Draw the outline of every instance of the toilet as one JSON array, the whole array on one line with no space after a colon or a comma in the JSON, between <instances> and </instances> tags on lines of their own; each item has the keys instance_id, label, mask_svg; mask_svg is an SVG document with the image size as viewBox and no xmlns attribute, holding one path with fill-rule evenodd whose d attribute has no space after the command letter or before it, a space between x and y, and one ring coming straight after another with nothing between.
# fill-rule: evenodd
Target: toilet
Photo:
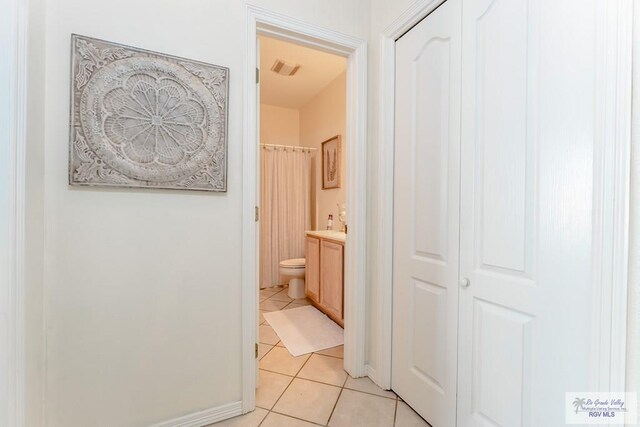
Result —
<instances>
[{"instance_id":1,"label":"toilet","mask_svg":"<svg viewBox=\"0 0 640 427\"><path fill-rule=\"evenodd\" d=\"M281 280L289 282L288 296L293 299L305 298L305 265L306 261L305 258L296 258L294 259L288 259L279 262L279 269Z\"/></svg>"}]
</instances>

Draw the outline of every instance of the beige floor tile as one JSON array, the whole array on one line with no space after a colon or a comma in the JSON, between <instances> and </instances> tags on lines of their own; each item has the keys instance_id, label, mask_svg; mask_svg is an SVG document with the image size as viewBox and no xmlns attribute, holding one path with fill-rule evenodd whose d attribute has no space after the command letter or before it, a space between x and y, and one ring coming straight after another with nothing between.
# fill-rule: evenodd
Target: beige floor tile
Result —
<instances>
[{"instance_id":1,"label":"beige floor tile","mask_svg":"<svg viewBox=\"0 0 640 427\"><path fill-rule=\"evenodd\" d=\"M310 300L307 298L300 298L302 299L297 299L293 301L293 304L302 305L310 305L312 304Z\"/></svg>"},{"instance_id":2,"label":"beige floor tile","mask_svg":"<svg viewBox=\"0 0 640 427\"><path fill-rule=\"evenodd\" d=\"M430 425L423 419L404 402L399 401L396 414L396 427L430 427Z\"/></svg>"},{"instance_id":3,"label":"beige floor tile","mask_svg":"<svg viewBox=\"0 0 640 427\"><path fill-rule=\"evenodd\" d=\"M305 355L293 358L286 348L276 346L264 357L260 361L260 368L286 375L295 376L306 362L310 355Z\"/></svg>"},{"instance_id":4,"label":"beige floor tile","mask_svg":"<svg viewBox=\"0 0 640 427\"><path fill-rule=\"evenodd\" d=\"M320 355L313 353L298 375L300 378L313 380L337 386L342 387L348 375L343 368L344 361L338 358Z\"/></svg>"},{"instance_id":5,"label":"beige floor tile","mask_svg":"<svg viewBox=\"0 0 640 427\"><path fill-rule=\"evenodd\" d=\"M303 307L306 305L297 304L294 302L291 303L282 309L282 310L286 310Z\"/></svg>"},{"instance_id":6,"label":"beige floor tile","mask_svg":"<svg viewBox=\"0 0 640 427\"><path fill-rule=\"evenodd\" d=\"M259 302L262 302L270 298L270 297L275 294L266 294L260 293L259 298Z\"/></svg>"},{"instance_id":7,"label":"beige floor tile","mask_svg":"<svg viewBox=\"0 0 640 427\"><path fill-rule=\"evenodd\" d=\"M342 358L344 357L344 346L342 345L340 346L339 346L323 350L316 352L318 354Z\"/></svg>"},{"instance_id":8,"label":"beige floor tile","mask_svg":"<svg viewBox=\"0 0 640 427\"><path fill-rule=\"evenodd\" d=\"M351 377L349 377L344 387L350 389L370 393L384 397L395 399L396 395L391 391L387 391L382 389L375 384L372 380L367 377L359 378L355 379Z\"/></svg>"},{"instance_id":9,"label":"beige floor tile","mask_svg":"<svg viewBox=\"0 0 640 427\"><path fill-rule=\"evenodd\" d=\"M281 342L283 341L279 341L276 345L276 346L285 348L285 345Z\"/></svg>"},{"instance_id":10,"label":"beige floor tile","mask_svg":"<svg viewBox=\"0 0 640 427\"><path fill-rule=\"evenodd\" d=\"M324 425L326 424L329 418L340 393L340 388L328 385L296 378L292 382L276 404L273 409L276 412Z\"/></svg>"},{"instance_id":11,"label":"beige floor tile","mask_svg":"<svg viewBox=\"0 0 640 427\"><path fill-rule=\"evenodd\" d=\"M280 397L293 378L288 376L262 370L259 370L259 384L256 393L256 406L267 409L271 409L276 402Z\"/></svg>"},{"instance_id":12,"label":"beige floor tile","mask_svg":"<svg viewBox=\"0 0 640 427\"><path fill-rule=\"evenodd\" d=\"M258 323L261 324L265 323L266 321L264 317L264 313L267 313L267 311L260 310L259 313L259 318Z\"/></svg>"},{"instance_id":13,"label":"beige floor tile","mask_svg":"<svg viewBox=\"0 0 640 427\"><path fill-rule=\"evenodd\" d=\"M274 295L269 299L274 300L290 302L294 300L288 296L288 289L286 289Z\"/></svg>"},{"instance_id":14,"label":"beige floor tile","mask_svg":"<svg viewBox=\"0 0 640 427\"><path fill-rule=\"evenodd\" d=\"M258 358L259 360L263 358L273 347L273 345L259 343L258 354Z\"/></svg>"},{"instance_id":15,"label":"beige floor tile","mask_svg":"<svg viewBox=\"0 0 640 427\"><path fill-rule=\"evenodd\" d=\"M214 427L256 427L260 425L260 424L268 413L268 411L261 408L257 408L251 412L241 416L236 417L213 424L208 427L216 426Z\"/></svg>"},{"instance_id":16,"label":"beige floor tile","mask_svg":"<svg viewBox=\"0 0 640 427\"><path fill-rule=\"evenodd\" d=\"M279 338L273 329L268 324L264 324L259 326L259 343L274 345L279 342Z\"/></svg>"},{"instance_id":17,"label":"beige floor tile","mask_svg":"<svg viewBox=\"0 0 640 427\"><path fill-rule=\"evenodd\" d=\"M317 425L311 423L287 416L271 412L264 420L260 427L312 427Z\"/></svg>"},{"instance_id":18,"label":"beige floor tile","mask_svg":"<svg viewBox=\"0 0 640 427\"><path fill-rule=\"evenodd\" d=\"M393 427L396 401L395 399L389 399L381 397L346 389L344 389L341 394L330 421L328 425L332 427L354 427L358 426L375 427Z\"/></svg>"},{"instance_id":19,"label":"beige floor tile","mask_svg":"<svg viewBox=\"0 0 640 427\"><path fill-rule=\"evenodd\" d=\"M280 301L269 299L265 301L264 301L259 304L259 307L261 311L276 311L280 310L285 307L288 303L289 302L284 301Z\"/></svg>"}]
</instances>

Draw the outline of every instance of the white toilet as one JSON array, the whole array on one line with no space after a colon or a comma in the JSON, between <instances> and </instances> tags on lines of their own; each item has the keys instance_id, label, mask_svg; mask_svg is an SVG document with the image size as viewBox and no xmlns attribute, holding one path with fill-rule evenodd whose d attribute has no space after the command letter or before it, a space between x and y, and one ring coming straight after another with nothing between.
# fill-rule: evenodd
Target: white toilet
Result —
<instances>
[{"instance_id":1,"label":"white toilet","mask_svg":"<svg viewBox=\"0 0 640 427\"><path fill-rule=\"evenodd\" d=\"M288 296L293 299L305 298L305 266L306 262L305 258L296 258L294 259L290 259L284 260L279 263L279 270L282 281L289 281Z\"/></svg>"}]
</instances>

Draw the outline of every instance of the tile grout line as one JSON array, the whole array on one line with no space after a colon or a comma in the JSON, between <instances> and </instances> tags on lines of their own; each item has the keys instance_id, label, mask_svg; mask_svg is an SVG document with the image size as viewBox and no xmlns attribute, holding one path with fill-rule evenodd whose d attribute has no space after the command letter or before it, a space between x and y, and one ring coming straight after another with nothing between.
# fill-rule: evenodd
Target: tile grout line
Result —
<instances>
[{"instance_id":1,"label":"tile grout line","mask_svg":"<svg viewBox=\"0 0 640 427\"><path fill-rule=\"evenodd\" d=\"M269 411L263 420L259 425L260 426L268 416L271 412L278 413L271 410L273 410L273 409L281 399L284 395L290 386L297 377L297 372L296 374L287 385L287 386L280 395L276 401L271 407L272 408L267 411ZM310 358L310 356L303 364L299 371L298 372L304 367Z\"/></svg>"},{"instance_id":2,"label":"tile grout line","mask_svg":"<svg viewBox=\"0 0 640 427\"><path fill-rule=\"evenodd\" d=\"M331 411L329 418L324 426L328 426L335 412L338 403L345 389L355 392L382 398L395 400L393 425L395 427L399 400L397 394L394 393L395 397L382 396L378 394L368 392L349 388L345 388L350 376L348 372L342 386L338 386L311 379L299 377L299 375L312 357L315 354L336 359L344 360L344 357L342 357L312 352L299 369L294 376L284 374L266 369L258 368L271 373L287 376L292 379L273 405L259 424L260 427L271 413L273 413L317 425L323 425L308 420L291 415L278 412L273 410L289 388L295 379L299 379L333 387L340 388L340 391ZM262 310L267 312L276 311L281 311L292 304L297 300L284 301L272 299L275 296L287 289L285 288L264 299L261 303L270 300L288 303L278 310ZM280 339L259 361L266 357L281 341ZM265 320L264 324L270 325Z\"/></svg>"},{"instance_id":3,"label":"tile grout line","mask_svg":"<svg viewBox=\"0 0 640 427\"><path fill-rule=\"evenodd\" d=\"M328 426L332 417L334 413L338 403L344 390L344 387L341 387L340 390L339 394L334 404L331 412L329 418L328 418L326 423L325 426ZM346 379L345 382L346 384Z\"/></svg>"},{"instance_id":4,"label":"tile grout line","mask_svg":"<svg viewBox=\"0 0 640 427\"><path fill-rule=\"evenodd\" d=\"M342 388L351 391L368 395L382 398L390 400L398 400L397 397L390 397L366 391L360 390L354 388L346 387L346 383L350 377L348 373L344 383L345 385L341 386L312 379L300 377L296 375L294 376L280 372L275 371L263 368L258 369L271 373L288 377L293 379L297 378L302 380L330 386L338 388ZM300 369L301 371L305 364L306 366L306 361Z\"/></svg>"},{"instance_id":5,"label":"tile grout line","mask_svg":"<svg viewBox=\"0 0 640 427\"><path fill-rule=\"evenodd\" d=\"M293 376L294 377L286 376L291 378L291 379L283 391L278 398L271 407L270 409L267 409L267 413L258 426L259 427L262 425L269 415L269 414L273 412L272 409L274 408L293 382L293 380L297 377ZM277 346L277 343L272 346L272 347L263 357L258 360L258 368L260 371L260 361ZM270 299L274 296L281 292L280 290L272 295L266 298L266 299L262 301L261 300L259 305L263 302L264 302ZM288 303L284 305L283 308L284 308L290 304L291 302ZM265 323L269 323L266 320L265 318L265 322ZM306 360L303 365L303 367L306 363ZM279 311L277 310L271 310L274 311ZM279 374L282 375L286 375L284 374ZM270 372L272 371L267 371Z\"/></svg>"},{"instance_id":6,"label":"tile grout line","mask_svg":"<svg viewBox=\"0 0 640 427\"><path fill-rule=\"evenodd\" d=\"M344 390L347 382L350 375L347 372L347 375L344 381L339 394L334 405L326 424L328 426L337 406L337 405Z\"/></svg>"},{"instance_id":7,"label":"tile grout line","mask_svg":"<svg viewBox=\"0 0 640 427\"><path fill-rule=\"evenodd\" d=\"M277 345L273 345L262 357L258 359L258 368L261 369L259 365L261 360L269 354L276 346ZM258 343L264 345L266 343ZM271 344L267 344L266 345L269 345Z\"/></svg>"},{"instance_id":8,"label":"tile grout line","mask_svg":"<svg viewBox=\"0 0 640 427\"><path fill-rule=\"evenodd\" d=\"M276 401L271 408L270 411L275 407L282 397L286 392L290 386L297 377L298 372L304 367L310 358L310 356L303 364L296 374L297 375L293 376L291 380L287 386L284 390L280 395Z\"/></svg>"},{"instance_id":9,"label":"tile grout line","mask_svg":"<svg viewBox=\"0 0 640 427\"><path fill-rule=\"evenodd\" d=\"M397 422L398 403L398 399L396 399L395 404L394 414L393 425L395 427Z\"/></svg>"},{"instance_id":10,"label":"tile grout line","mask_svg":"<svg viewBox=\"0 0 640 427\"><path fill-rule=\"evenodd\" d=\"M327 426L322 424L321 424L311 421L292 415L287 414L271 410L270 413L273 413L287 417L302 421L306 423L308 423L319 426Z\"/></svg>"}]
</instances>

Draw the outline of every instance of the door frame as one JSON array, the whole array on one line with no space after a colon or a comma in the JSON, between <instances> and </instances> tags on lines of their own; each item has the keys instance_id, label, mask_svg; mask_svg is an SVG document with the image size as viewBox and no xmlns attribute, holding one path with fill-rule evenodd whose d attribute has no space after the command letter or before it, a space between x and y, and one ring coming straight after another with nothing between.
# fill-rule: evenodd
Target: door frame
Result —
<instances>
[{"instance_id":1,"label":"door frame","mask_svg":"<svg viewBox=\"0 0 640 427\"><path fill-rule=\"evenodd\" d=\"M594 198L594 235L593 250L594 258L602 261L592 266L593 292L592 305L595 318L591 326L594 357L590 360L593 390L621 391L625 390L629 219L629 180L631 113L631 66L632 4L631 0L621 0L598 4L597 24L599 33L597 43L598 67L595 88L597 96L595 123L598 139L595 145L595 156L600 162L595 169ZM391 357L393 270L393 165L395 136L395 42L446 0L418 0L390 24L379 36L380 72L378 110L378 134L379 138L378 167L378 252L374 254L378 268L375 283L375 310L377 314L372 320L373 341L371 348L378 366L369 370L369 374L378 385L388 390L391 386Z\"/></svg>"},{"instance_id":2,"label":"door frame","mask_svg":"<svg viewBox=\"0 0 640 427\"><path fill-rule=\"evenodd\" d=\"M0 395L6 394L6 414L8 425L14 425L18 427L25 425L26 409L26 327L25 241L26 135L27 130L26 119L27 110L28 0L9 0L6 2L8 27L1 26L5 50L9 53L7 63L2 62L0 70L1 85L9 87L9 95L7 105L0 105L0 109L7 132L0 135L7 148L8 180L2 183L2 188L0 192L8 195L7 215L1 215L0 225L6 232L7 252L2 254L7 269L3 275L0 285L6 304L6 318L7 324L1 345L4 350L0 352L4 361L0 362L0 377L6 381Z\"/></svg>"},{"instance_id":3,"label":"door frame","mask_svg":"<svg viewBox=\"0 0 640 427\"><path fill-rule=\"evenodd\" d=\"M247 5L245 36L245 66L243 80L244 99L243 106L243 161L242 302L242 335L243 357L242 390L243 414L255 409L255 398L257 359L254 354L257 341L257 325L259 246L259 228L255 216L255 209L259 204L258 180L259 152L258 117L259 108L256 91L257 47L257 35L264 35L346 57L347 61L347 172L346 176L347 196L347 221L349 228L345 250L345 308L345 347L344 368L353 377L365 376L366 270L366 140L367 118L367 41L314 25L252 5Z\"/></svg>"}]
</instances>

